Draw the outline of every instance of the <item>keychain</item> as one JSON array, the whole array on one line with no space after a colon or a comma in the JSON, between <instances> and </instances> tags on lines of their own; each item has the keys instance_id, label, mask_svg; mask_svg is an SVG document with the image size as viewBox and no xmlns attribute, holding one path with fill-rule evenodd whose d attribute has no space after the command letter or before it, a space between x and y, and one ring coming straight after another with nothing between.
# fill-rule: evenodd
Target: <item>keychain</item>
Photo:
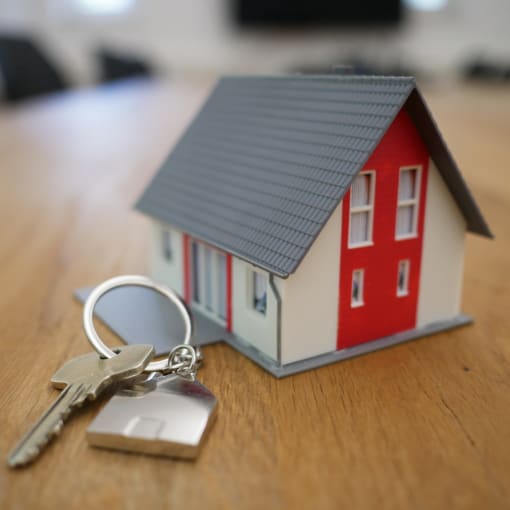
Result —
<instances>
[{"instance_id":1,"label":"keychain","mask_svg":"<svg viewBox=\"0 0 510 510\"><path fill-rule=\"evenodd\" d=\"M88 430L88 440L91 445L121 450L187 458L195 458L206 434L215 417L217 401L213 394L194 378L202 360L201 352L190 344L193 334L193 322L186 305L174 291L143 276L122 276L108 280L93 290L86 303L83 314L83 326L90 343L96 351L67 361L53 376L51 382L54 387L62 390L58 397L9 454L8 463L10 467L24 466L37 458L52 438L60 433L66 419L74 409L94 399L113 383L121 383L121 388L98 415ZM104 344L96 332L93 322L93 314L96 303L105 293L122 286L141 286L158 291L176 306L184 322L185 328L184 342L173 349L166 360L152 361L154 354L154 346L139 344L124 346L113 351Z\"/></svg>"},{"instance_id":2,"label":"keychain","mask_svg":"<svg viewBox=\"0 0 510 510\"><path fill-rule=\"evenodd\" d=\"M131 386L121 388L103 408L87 430L88 443L94 446L127 451L186 458L195 458L216 415L217 401L213 394L196 380L196 373L202 361L201 351L190 344L193 334L193 322L187 307L173 291L143 276L121 276L109 280L96 287L86 301L83 316L83 325L90 343L99 354L110 359L116 355L100 340L93 323L93 313L98 300L106 293L121 286L142 286L159 292L170 299L177 308L185 324L185 337L183 343L173 348L167 360L149 362L143 373Z\"/></svg>"}]
</instances>

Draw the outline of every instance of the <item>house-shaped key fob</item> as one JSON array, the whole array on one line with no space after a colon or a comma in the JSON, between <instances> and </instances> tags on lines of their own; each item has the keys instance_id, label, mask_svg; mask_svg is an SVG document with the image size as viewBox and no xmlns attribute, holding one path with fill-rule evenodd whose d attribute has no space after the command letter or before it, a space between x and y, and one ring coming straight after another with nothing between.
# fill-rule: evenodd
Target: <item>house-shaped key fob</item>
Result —
<instances>
[{"instance_id":1,"label":"house-shaped key fob","mask_svg":"<svg viewBox=\"0 0 510 510\"><path fill-rule=\"evenodd\" d=\"M87 432L88 443L94 446L125 451L192 459L196 457L207 432L215 418L217 403L215 396L199 382L188 380L176 375L150 379L121 390L109 401L90 426Z\"/></svg>"}]
</instances>

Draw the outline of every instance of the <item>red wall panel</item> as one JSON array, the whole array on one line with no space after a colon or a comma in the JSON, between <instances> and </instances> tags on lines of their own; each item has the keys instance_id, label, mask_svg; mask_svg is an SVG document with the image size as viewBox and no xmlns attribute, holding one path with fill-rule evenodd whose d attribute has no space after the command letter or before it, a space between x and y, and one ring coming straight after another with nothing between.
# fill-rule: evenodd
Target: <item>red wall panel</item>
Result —
<instances>
[{"instance_id":1,"label":"red wall panel","mask_svg":"<svg viewBox=\"0 0 510 510\"><path fill-rule=\"evenodd\" d=\"M419 286L429 156L425 145L405 109L399 113L363 169L375 171L375 189L373 235L373 245L364 247L348 248L350 205L350 191L343 199L342 220L339 315L338 322L338 349L344 348L386 336L415 327ZM400 168L407 166L421 166L417 229L418 234L415 238L400 240L395 239L399 174ZM364 269L364 305L352 308L351 301L352 272L356 269ZM399 260L410 260L409 293L405 296L397 296L397 275Z\"/></svg>"}]
</instances>

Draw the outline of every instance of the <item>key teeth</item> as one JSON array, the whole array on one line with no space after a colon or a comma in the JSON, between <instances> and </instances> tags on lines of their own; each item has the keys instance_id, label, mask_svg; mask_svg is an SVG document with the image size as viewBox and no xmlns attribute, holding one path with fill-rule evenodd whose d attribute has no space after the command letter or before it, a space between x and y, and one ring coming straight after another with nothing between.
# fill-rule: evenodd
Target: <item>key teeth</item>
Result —
<instances>
[{"instance_id":1,"label":"key teeth","mask_svg":"<svg viewBox=\"0 0 510 510\"><path fill-rule=\"evenodd\" d=\"M64 424L64 420L62 419L58 422L57 422L49 434L41 438L37 445L33 445L28 449L24 450L22 457L18 454L11 459L10 457L8 460L8 465L12 467L18 467L25 466L37 457L45 446L56 436L59 435L62 430Z\"/></svg>"},{"instance_id":2,"label":"key teeth","mask_svg":"<svg viewBox=\"0 0 510 510\"><path fill-rule=\"evenodd\" d=\"M33 454L32 458L38 455L43 448L50 442L50 440L61 433L64 423L64 419L60 419L55 425L49 434L41 438L37 445L34 445L29 452Z\"/></svg>"},{"instance_id":3,"label":"key teeth","mask_svg":"<svg viewBox=\"0 0 510 510\"><path fill-rule=\"evenodd\" d=\"M33 447L27 452L26 456L27 462L28 462L37 457L41 450L41 448L43 445L36 447L35 446Z\"/></svg>"},{"instance_id":4,"label":"key teeth","mask_svg":"<svg viewBox=\"0 0 510 510\"><path fill-rule=\"evenodd\" d=\"M48 428L46 434L40 435L28 446L27 442L31 441L32 435L41 422L38 422L28 433L21 441L18 445L17 450L8 459L8 465L12 467L20 467L29 463L38 457L47 444L56 436L60 434L64 425L66 419L77 405L76 404L82 403L81 394L83 387L81 384L76 390L75 396L77 396L75 401L71 400L65 408L60 407L59 413L55 418L56 420L51 428ZM66 394L62 394L60 398L66 398ZM58 404L59 400L55 403Z\"/></svg>"},{"instance_id":5,"label":"key teeth","mask_svg":"<svg viewBox=\"0 0 510 510\"><path fill-rule=\"evenodd\" d=\"M11 467L21 467L29 464L32 460L38 456L44 443L39 447L34 446L24 452L22 456L18 455L15 455L14 458L8 458L8 465Z\"/></svg>"}]
</instances>

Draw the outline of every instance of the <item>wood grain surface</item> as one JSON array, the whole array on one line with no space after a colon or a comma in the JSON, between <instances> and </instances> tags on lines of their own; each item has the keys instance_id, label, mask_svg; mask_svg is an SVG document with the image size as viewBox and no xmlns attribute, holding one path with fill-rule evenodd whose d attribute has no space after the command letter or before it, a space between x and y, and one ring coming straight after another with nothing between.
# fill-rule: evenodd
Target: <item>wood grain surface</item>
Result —
<instances>
[{"instance_id":1,"label":"wood grain surface","mask_svg":"<svg viewBox=\"0 0 510 510\"><path fill-rule=\"evenodd\" d=\"M0 467L0 507L13 509L170 508L180 509L365 508L431 509L510 508L510 176L510 89L449 86L425 91L427 98L454 155L497 237L494 242L468 235L463 310L477 318L475 325L363 356L278 381L224 344L205 347L206 364L199 377L220 399L219 417L196 463L97 450L86 445L85 430L105 399L79 411L36 464L18 471ZM140 83L72 93L0 111L0 360L1 453L3 460L21 435L57 395L48 383L53 372L68 358L88 351L81 327L81 306L71 298L73 289L124 273L144 273L148 271L149 221L130 208L206 95L210 83L177 80L171 83Z\"/></svg>"}]
</instances>

